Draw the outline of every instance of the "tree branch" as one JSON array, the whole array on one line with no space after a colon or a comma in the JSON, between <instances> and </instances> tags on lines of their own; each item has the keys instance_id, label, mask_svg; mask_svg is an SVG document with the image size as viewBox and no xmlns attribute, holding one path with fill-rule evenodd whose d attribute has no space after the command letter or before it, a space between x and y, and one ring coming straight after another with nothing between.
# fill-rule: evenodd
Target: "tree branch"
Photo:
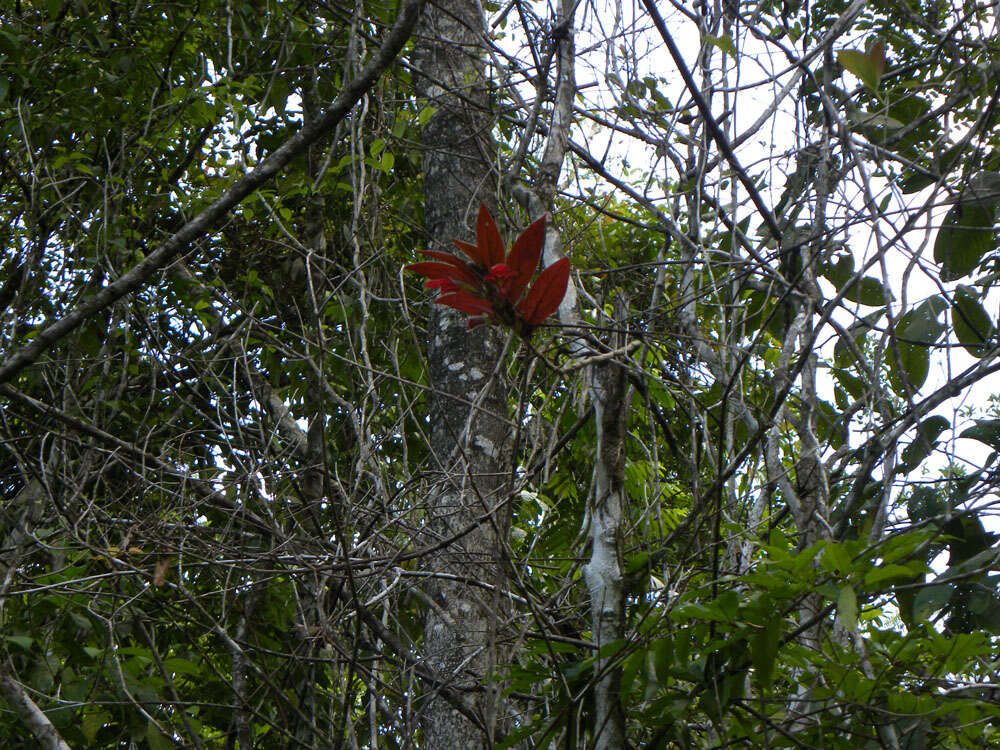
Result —
<instances>
[{"instance_id":1,"label":"tree branch","mask_svg":"<svg viewBox=\"0 0 1000 750\"><path fill-rule=\"evenodd\" d=\"M47 716L28 695L23 686L12 677L4 667L0 667L0 693L6 701L11 709L28 729L43 750L71 750L70 746L65 742Z\"/></svg>"},{"instance_id":2,"label":"tree branch","mask_svg":"<svg viewBox=\"0 0 1000 750\"><path fill-rule=\"evenodd\" d=\"M307 124L249 173L235 183L210 205L130 270L65 316L44 324L27 345L8 357L0 369L0 383L4 383L35 362L51 346L94 314L139 288L186 247L205 236L237 205L280 171L311 144L331 130L350 113L354 106L375 83L392 62L410 37L426 0L407 0L379 50L358 76L344 88L333 103L315 120Z\"/></svg>"}]
</instances>

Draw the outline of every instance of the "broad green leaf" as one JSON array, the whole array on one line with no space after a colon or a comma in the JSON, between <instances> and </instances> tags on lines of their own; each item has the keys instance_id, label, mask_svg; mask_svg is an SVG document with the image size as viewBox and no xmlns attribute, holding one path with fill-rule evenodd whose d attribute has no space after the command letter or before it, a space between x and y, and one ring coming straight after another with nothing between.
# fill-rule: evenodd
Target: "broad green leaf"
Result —
<instances>
[{"instance_id":1,"label":"broad green leaf","mask_svg":"<svg viewBox=\"0 0 1000 750\"><path fill-rule=\"evenodd\" d=\"M623 694L628 694L632 689L633 684L641 672L645 672L644 668L647 662L647 652L643 650L637 650L626 657L622 666L622 680L621 682ZM652 675L654 679L656 675Z\"/></svg>"},{"instance_id":2,"label":"broad green leaf","mask_svg":"<svg viewBox=\"0 0 1000 750\"><path fill-rule=\"evenodd\" d=\"M952 308L952 323L957 338L962 345L972 356L980 358L988 352L995 330L990 316L982 306L975 291L969 287L960 285L954 294Z\"/></svg>"},{"instance_id":3,"label":"broad green leaf","mask_svg":"<svg viewBox=\"0 0 1000 750\"><path fill-rule=\"evenodd\" d=\"M976 424L968 428L961 433L958 437L973 439L983 443L989 446L995 450L1000 450L1000 419L985 419L981 420L976 420Z\"/></svg>"},{"instance_id":4,"label":"broad green leaf","mask_svg":"<svg viewBox=\"0 0 1000 750\"><path fill-rule=\"evenodd\" d=\"M781 620L777 615L768 619L764 627L750 638L750 651L751 659L754 669L754 675L760 685L766 688L770 687L773 681L775 661L778 653L781 631Z\"/></svg>"},{"instance_id":5,"label":"broad green leaf","mask_svg":"<svg viewBox=\"0 0 1000 750\"><path fill-rule=\"evenodd\" d=\"M1000 173L988 171L976 172L968 181L968 184L962 192L961 200L964 205L978 205L994 211L994 218L1000 201Z\"/></svg>"},{"instance_id":6,"label":"broad green leaf","mask_svg":"<svg viewBox=\"0 0 1000 750\"><path fill-rule=\"evenodd\" d=\"M24 651L29 651L34 641L31 637L20 635L5 635L3 637L6 642L14 644Z\"/></svg>"},{"instance_id":7,"label":"broad green leaf","mask_svg":"<svg viewBox=\"0 0 1000 750\"><path fill-rule=\"evenodd\" d=\"M852 570L852 558L850 553L843 545L836 542L829 542L825 547L821 559L821 564L825 570L839 576L844 576Z\"/></svg>"},{"instance_id":8,"label":"broad green leaf","mask_svg":"<svg viewBox=\"0 0 1000 750\"><path fill-rule=\"evenodd\" d=\"M731 590L725 590L718 595L714 603L729 621L736 621L738 617L740 605L740 598L738 592Z\"/></svg>"},{"instance_id":9,"label":"broad green leaf","mask_svg":"<svg viewBox=\"0 0 1000 750\"><path fill-rule=\"evenodd\" d=\"M816 419L817 435L835 448L841 448L846 441L848 434L848 425L839 412L827 401L820 399L816 405Z\"/></svg>"},{"instance_id":10,"label":"broad green leaf","mask_svg":"<svg viewBox=\"0 0 1000 750\"><path fill-rule=\"evenodd\" d=\"M673 639L669 638L661 638L655 643L653 648L654 664L654 672L657 679L661 684L666 684L670 677L675 661L673 647Z\"/></svg>"},{"instance_id":11,"label":"broad green leaf","mask_svg":"<svg viewBox=\"0 0 1000 750\"><path fill-rule=\"evenodd\" d=\"M906 566L897 564L889 564L887 565L882 565L871 570L865 575L865 585L871 587L877 587L884 582L889 581L909 580L913 577L914 571L910 568Z\"/></svg>"},{"instance_id":12,"label":"broad green leaf","mask_svg":"<svg viewBox=\"0 0 1000 750\"><path fill-rule=\"evenodd\" d=\"M944 494L934 487L921 485L915 487L906 501L907 514L911 520L918 522L925 521L945 513L946 501Z\"/></svg>"},{"instance_id":13,"label":"broad green leaf","mask_svg":"<svg viewBox=\"0 0 1000 750\"><path fill-rule=\"evenodd\" d=\"M901 190L907 194L915 192L944 180L946 176L956 164L964 152L965 144L958 144L932 156L931 164L924 171L914 171L902 180L900 184Z\"/></svg>"},{"instance_id":14,"label":"broad green leaf","mask_svg":"<svg viewBox=\"0 0 1000 750\"><path fill-rule=\"evenodd\" d=\"M854 341L858 349L863 349L865 337L875 329L876 324L884 313L885 309L879 309L861 318L848 329L848 333ZM855 357L853 351L843 339L839 339L834 348L834 359L839 368L851 367L855 362Z\"/></svg>"},{"instance_id":15,"label":"broad green leaf","mask_svg":"<svg viewBox=\"0 0 1000 750\"><path fill-rule=\"evenodd\" d=\"M890 352L888 353L890 369L890 383L895 391L901 394L905 392L904 381L915 390L919 390L925 382L929 369L929 349L946 331L947 327L937 319L947 303L940 295L936 295L904 315L897 321L895 332L902 372L900 372L896 357Z\"/></svg>"},{"instance_id":16,"label":"broad green leaf","mask_svg":"<svg viewBox=\"0 0 1000 750\"><path fill-rule=\"evenodd\" d=\"M886 131L897 130L904 127L904 123L893 117L882 112L871 112L852 109L847 112L847 120L869 137L879 137Z\"/></svg>"},{"instance_id":17,"label":"broad green leaf","mask_svg":"<svg viewBox=\"0 0 1000 750\"><path fill-rule=\"evenodd\" d=\"M164 668L170 672L195 676L199 676L204 673L204 669L190 660L179 657L171 657L163 661Z\"/></svg>"},{"instance_id":18,"label":"broad green leaf","mask_svg":"<svg viewBox=\"0 0 1000 750\"><path fill-rule=\"evenodd\" d=\"M945 281L952 281L968 275L976 269L983 257L995 247L995 233L994 226L995 211L990 207L972 202L966 203L960 202L949 210L937 234L934 246L934 260L941 265L941 278Z\"/></svg>"},{"instance_id":19,"label":"broad green leaf","mask_svg":"<svg viewBox=\"0 0 1000 750\"><path fill-rule=\"evenodd\" d=\"M419 112L416 119L418 125L422 127L427 124L436 111L436 108L432 106L423 106Z\"/></svg>"},{"instance_id":20,"label":"broad green leaf","mask_svg":"<svg viewBox=\"0 0 1000 750\"><path fill-rule=\"evenodd\" d=\"M854 400L858 399L862 397L867 390L863 381L846 370L839 368L832 368L831 372L838 383Z\"/></svg>"},{"instance_id":21,"label":"broad green leaf","mask_svg":"<svg viewBox=\"0 0 1000 750\"><path fill-rule=\"evenodd\" d=\"M872 277L864 277L858 282L850 286L844 296L847 299L869 307L874 307L885 304L885 298L884 287L880 281Z\"/></svg>"},{"instance_id":22,"label":"broad green leaf","mask_svg":"<svg viewBox=\"0 0 1000 750\"><path fill-rule=\"evenodd\" d=\"M149 721L145 735L150 750L167 750L174 746L173 742L160 731L152 721Z\"/></svg>"},{"instance_id":23,"label":"broad green leaf","mask_svg":"<svg viewBox=\"0 0 1000 750\"><path fill-rule=\"evenodd\" d=\"M829 262L823 265L820 270L820 275L828 279L835 287L839 292L854 274L855 261L852 253L841 253Z\"/></svg>"},{"instance_id":24,"label":"broad green leaf","mask_svg":"<svg viewBox=\"0 0 1000 750\"><path fill-rule=\"evenodd\" d=\"M924 620L948 604L954 592L954 588L947 584L936 584L921 587L914 596L913 607L913 617L917 620Z\"/></svg>"},{"instance_id":25,"label":"broad green leaf","mask_svg":"<svg viewBox=\"0 0 1000 750\"><path fill-rule=\"evenodd\" d=\"M899 365L894 355L890 357L890 384L896 393L902 395L908 390L907 385L915 391L919 391L926 380L929 370L929 350L925 347L900 343L899 348Z\"/></svg>"},{"instance_id":26,"label":"broad green leaf","mask_svg":"<svg viewBox=\"0 0 1000 750\"><path fill-rule=\"evenodd\" d=\"M942 432L950 426L947 419L939 415L934 415L923 421L918 426L918 434L910 444L902 451L900 471L909 472L918 467L921 463L934 449L937 439Z\"/></svg>"},{"instance_id":27,"label":"broad green leaf","mask_svg":"<svg viewBox=\"0 0 1000 750\"><path fill-rule=\"evenodd\" d=\"M883 285L880 281L872 277L855 278L854 269L854 258L850 253L838 255L836 263L828 263L821 269L820 274L829 280L839 292L843 290L845 299L867 306L877 307L885 303L885 297Z\"/></svg>"},{"instance_id":28,"label":"broad green leaf","mask_svg":"<svg viewBox=\"0 0 1000 750\"><path fill-rule=\"evenodd\" d=\"M838 617L842 625L853 633L857 630L858 608L857 598L853 586L847 584L841 587L838 597L837 606Z\"/></svg>"},{"instance_id":29,"label":"broad green leaf","mask_svg":"<svg viewBox=\"0 0 1000 750\"><path fill-rule=\"evenodd\" d=\"M774 296L762 291L754 291L749 296L738 308L736 312L740 317L746 335L751 336L762 328L772 315L775 305Z\"/></svg>"},{"instance_id":30,"label":"broad green leaf","mask_svg":"<svg viewBox=\"0 0 1000 750\"><path fill-rule=\"evenodd\" d=\"M718 48L735 60L737 57L737 51L732 37L727 34L719 37L706 34L702 36L704 41Z\"/></svg>"},{"instance_id":31,"label":"broad green leaf","mask_svg":"<svg viewBox=\"0 0 1000 750\"><path fill-rule=\"evenodd\" d=\"M877 63L868 53L855 50L842 50L837 53L837 60L844 68L856 76L871 92L877 92L881 72Z\"/></svg>"},{"instance_id":32,"label":"broad green leaf","mask_svg":"<svg viewBox=\"0 0 1000 750\"><path fill-rule=\"evenodd\" d=\"M87 709L80 722L80 731L84 736L88 743L94 743L97 734L102 727L112 719L111 715L107 712L102 710L93 710Z\"/></svg>"}]
</instances>

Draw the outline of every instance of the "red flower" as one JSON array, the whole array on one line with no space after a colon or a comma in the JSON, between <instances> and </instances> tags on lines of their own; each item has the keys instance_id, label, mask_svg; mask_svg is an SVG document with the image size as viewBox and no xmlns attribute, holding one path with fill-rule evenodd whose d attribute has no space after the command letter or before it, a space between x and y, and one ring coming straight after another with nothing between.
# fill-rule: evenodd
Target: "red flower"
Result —
<instances>
[{"instance_id":1,"label":"red flower","mask_svg":"<svg viewBox=\"0 0 1000 750\"><path fill-rule=\"evenodd\" d=\"M405 269L427 277L426 287L440 289L440 295L435 302L469 314L469 328L490 321L503 322L525 338L559 307L567 289L570 267L568 259L560 259L543 270L529 291L528 286L539 262L544 242L544 217L531 224L516 240L507 254L495 221L485 206L481 205L477 222L477 241L475 245L455 239L455 244L472 262L467 262L456 256L441 252L425 251L420 253L434 260L411 264Z\"/></svg>"}]
</instances>

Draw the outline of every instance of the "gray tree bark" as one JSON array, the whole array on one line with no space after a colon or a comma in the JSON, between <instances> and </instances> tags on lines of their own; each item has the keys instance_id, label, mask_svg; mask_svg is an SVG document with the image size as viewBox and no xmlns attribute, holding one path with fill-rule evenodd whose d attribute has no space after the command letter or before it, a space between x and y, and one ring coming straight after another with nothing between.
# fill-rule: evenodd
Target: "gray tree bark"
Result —
<instances>
[{"instance_id":1,"label":"gray tree bark","mask_svg":"<svg viewBox=\"0 0 1000 750\"><path fill-rule=\"evenodd\" d=\"M436 480L428 501L426 530L430 544L448 541L424 563L429 570L501 584L503 576L499 552L509 521L502 470L507 438L506 405L496 377L505 335L488 325L466 331L466 316L435 306L432 315L428 353L432 462ZM420 24L415 52L418 92L435 111L422 131L425 219L429 249L452 252L452 238L471 239L480 202L493 203L495 176L490 173L496 150L490 134L493 119L487 108L487 82L482 55L485 23L479 2L462 0L429 7ZM496 596L457 582L440 580L431 586L424 633L424 658L438 680L448 685L469 710L463 713L436 696L437 686L427 685L428 698L421 715L423 749L491 747L505 726L496 671L505 662L497 641L501 601Z\"/></svg>"},{"instance_id":2,"label":"gray tree bark","mask_svg":"<svg viewBox=\"0 0 1000 750\"><path fill-rule=\"evenodd\" d=\"M38 746L46 750L71 750L46 715L29 696L21 684L12 678L4 669L0 668L0 693L10 708L30 731Z\"/></svg>"}]
</instances>

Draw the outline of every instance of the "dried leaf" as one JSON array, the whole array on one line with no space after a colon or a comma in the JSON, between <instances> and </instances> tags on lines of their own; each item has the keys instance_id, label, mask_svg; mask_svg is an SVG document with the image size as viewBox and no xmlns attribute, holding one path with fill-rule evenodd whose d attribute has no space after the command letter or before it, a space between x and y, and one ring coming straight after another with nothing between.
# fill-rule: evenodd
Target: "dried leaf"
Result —
<instances>
[{"instance_id":1,"label":"dried leaf","mask_svg":"<svg viewBox=\"0 0 1000 750\"><path fill-rule=\"evenodd\" d=\"M886 46L884 40L877 40L868 51L868 55L872 62L876 76L876 80L880 80L884 73L886 65Z\"/></svg>"},{"instance_id":2,"label":"dried leaf","mask_svg":"<svg viewBox=\"0 0 1000 750\"><path fill-rule=\"evenodd\" d=\"M154 567L153 585L157 587L164 585L171 561L170 555L157 560Z\"/></svg>"}]
</instances>

